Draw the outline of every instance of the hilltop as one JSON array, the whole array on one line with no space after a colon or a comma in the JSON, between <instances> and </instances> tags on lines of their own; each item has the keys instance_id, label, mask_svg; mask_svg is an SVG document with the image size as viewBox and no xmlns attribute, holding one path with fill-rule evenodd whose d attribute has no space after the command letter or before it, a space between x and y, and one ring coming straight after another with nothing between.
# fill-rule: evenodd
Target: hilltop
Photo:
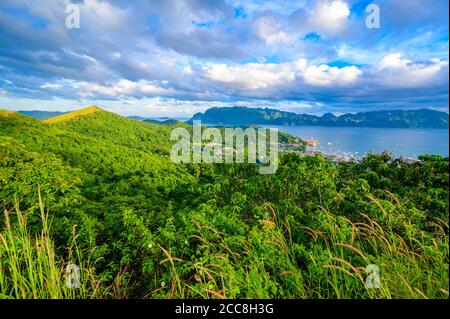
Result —
<instances>
[{"instance_id":1,"label":"hilltop","mask_svg":"<svg viewBox=\"0 0 450 319\"><path fill-rule=\"evenodd\" d=\"M340 116L336 116L331 113L327 113L322 116L295 113L266 108L230 107L215 108L209 109L203 113L198 113L193 116L189 122L196 120L200 120L204 123L213 123L225 125L247 125L258 124L287 125L291 126L296 125L350 127L372 127L395 128L448 128L449 119L449 115L446 113L428 109L412 110L408 111L402 110L387 110L367 112L362 112L354 114L345 114Z\"/></svg>"},{"instance_id":2,"label":"hilltop","mask_svg":"<svg viewBox=\"0 0 450 319\"><path fill-rule=\"evenodd\" d=\"M7 117L11 116L18 113L15 113L17 112L6 110L0 110L0 116L3 117Z\"/></svg>"},{"instance_id":3,"label":"hilltop","mask_svg":"<svg viewBox=\"0 0 450 319\"><path fill-rule=\"evenodd\" d=\"M81 116L98 112L107 112L96 106L90 106L85 108L84 108L71 112L52 117L49 118L44 120L44 122L51 123L55 123L69 120L79 116Z\"/></svg>"},{"instance_id":4,"label":"hilltop","mask_svg":"<svg viewBox=\"0 0 450 319\"><path fill-rule=\"evenodd\" d=\"M91 106L60 115L43 120L39 120L25 116L21 116L29 121L33 121L34 125L44 132L59 130L66 133L78 134L84 137L96 139L97 143L101 142L130 148L143 150L158 154L169 154L171 144L170 139L170 127L133 120L124 117L114 113L107 111L95 106ZM23 128L26 130L30 128Z\"/></svg>"}]
</instances>

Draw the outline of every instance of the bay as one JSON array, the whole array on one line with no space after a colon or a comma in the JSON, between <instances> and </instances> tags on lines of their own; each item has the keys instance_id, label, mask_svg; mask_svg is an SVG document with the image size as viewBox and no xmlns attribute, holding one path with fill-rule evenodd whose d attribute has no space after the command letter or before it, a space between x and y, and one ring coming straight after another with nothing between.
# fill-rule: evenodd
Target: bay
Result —
<instances>
[{"instance_id":1,"label":"bay","mask_svg":"<svg viewBox=\"0 0 450 319\"><path fill-rule=\"evenodd\" d=\"M277 128L281 131L303 139L313 138L319 140L320 144L315 147L315 151L320 151L327 154L338 155L350 155L359 158L370 152L375 153L379 153L385 151L391 152L395 157L404 157L416 159L419 155L426 154L435 154L448 157L449 153L449 129L411 129L389 128L344 127L299 126L279 126L269 125L264 127Z\"/></svg>"}]
</instances>

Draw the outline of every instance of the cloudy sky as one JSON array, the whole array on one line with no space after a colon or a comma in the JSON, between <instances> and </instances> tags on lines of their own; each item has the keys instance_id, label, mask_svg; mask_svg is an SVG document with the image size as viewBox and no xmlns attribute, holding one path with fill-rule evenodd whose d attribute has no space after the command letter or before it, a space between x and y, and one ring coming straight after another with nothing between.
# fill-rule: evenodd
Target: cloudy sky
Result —
<instances>
[{"instance_id":1,"label":"cloudy sky","mask_svg":"<svg viewBox=\"0 0 450 319\"><path fill-rule=\"evenodd\" d=\"M271 107L295 112L318 114L329 112L341 113L374 110L432 108L448 112L449 34L448 0L384 0L364 1L342 0L272 0L137 0L131 1L103 0L0 0L0 107L15 110L29 110L33 109L66 111L93 104L124 115L170 116L186 117L213 106L234 106ZM80 28L66 28L66 6L71 3L80 6ZM366 7L372 2L380 8L380 28L366 28Z\"/></svg>"}]
</instances>

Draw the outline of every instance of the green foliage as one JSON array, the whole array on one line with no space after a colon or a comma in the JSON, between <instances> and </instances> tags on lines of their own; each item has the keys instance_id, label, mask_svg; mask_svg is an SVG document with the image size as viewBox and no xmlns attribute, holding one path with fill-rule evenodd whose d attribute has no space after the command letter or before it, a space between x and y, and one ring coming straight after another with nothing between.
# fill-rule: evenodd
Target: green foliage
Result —
<instances>
[{"instance_id":1,"label":"green foliage","mask_svg":"<svg viewBox=\"0 0 450 319\"><path fill-rule=\"evenodd\" d=\"M73 169L69 166L64 165L62 161L53 154L43 154L27 151L24 146L20 145L11 138L0 137L0 167L2 168L0 172L0 201L6 209L12 209L14 199L20 199L20 205L24 208L37 207L37 188L41 187L46 201L46 205L53 210L62 210L73 205L82 200L80 194L79 187L81 180L76 176L79 171Z\"/></svg>"},{"instance_id":2,"label":"green foliage","mask_svg":"<svg viewBox=\"0 0 450 319\"><path fill-rule=\"evenodd\" d=\"M40 213L41 231L35 234L31 233L28 226L28 219L30 212L23 213L16 207L14 213L17 218L14 222L10 218L11 211L4 210L4 220L5 228L0 234L0 298L41 299L80 298L97 298L101 297L100 281L94 275L94 263L89 259L89 255L79 250L74 239L68 250L66 262L58 258L55 252L55 248L49 232L48 215L45 211L40 195L38 199ZM75 288L70 286L69 272L65 272L67 265L74 264L81 266L79 287ZM69 286L65 281L69 279Z\"/></svg>"},{"instance_id":3,"label":"green foliage","mask_svg":"<svg viewBox=\"0 0 450 319\"><path fill-rule=\"evenodd\" d=\"M172 126L134 121L103 111L94 112L53 123L46 123L16 114L0 115L0 209L6 213L4 226L0 226L0 298L71 298L75 297L162 298L448 298L448 190L448 158L428 155L416 163L409 163L385 153L368 155L360 162L335 164L319 155L302 157L294 153L281 154L279 168L275 175L260 175L255 164L173 164L168 157L171 144L169 137ZM76 295L63 289L63 267L69 260L81 263L87 276L84 288ZM379 265L381 273L381 289L369 289L365 286L366 268L370 264ZM49 210L49 221L43 211L43 205ZM38 250L43 244L48 250ZM40 204L39 188L43 199Z\"/></svg>"}]
</instances>

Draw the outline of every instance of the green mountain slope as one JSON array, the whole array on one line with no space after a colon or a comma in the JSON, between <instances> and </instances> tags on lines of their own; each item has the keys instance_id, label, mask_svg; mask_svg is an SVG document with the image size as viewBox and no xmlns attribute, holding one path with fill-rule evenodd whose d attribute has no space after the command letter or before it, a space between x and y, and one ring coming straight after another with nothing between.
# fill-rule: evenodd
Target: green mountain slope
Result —
<instances>
[{"instance_id":1,"label":"green mountain slope","mask_svg":"<svg viewBox=\"0 0 450 319\"><path fill-rule=\"evenodd\" d=\"M63 119L40 121L17 113L0 116L0 131L2 136L7 136L24 145L28 150L44 154L55 154L65 163L84 172L85 183L96 183L109 180L134 178L137 185L133 192L146 191L145 185L150 181L155 184L151 187L166 187L169 183L167 178L175 181L190 180L183 174L184 167L177 167L166 159L170 149L169 138L170 129L130 120L99 109L94 112L77 112L75 117L67 113ZM147 182L137 183L140 178L147 180Z\"/></svg>"},{"instance_id":2,"label":"green mountain slope","mask_svg":"<svg viewBox=\"0 0 450 319\"><path fill-rule=\"evenodd\" d=\"M260 175L256 164L173 164L167 155L170 148L169 134L174 125L156 124L134 121L94 107L44 121L8 111L0 111L0 213L2 217L0 225L0 298L36 298L41 296L58 298L252 298L448 298L448 214L449 204L448 159L437 156L422 156L419 162L407 163L388 154L368 155L360 162L336 164L319 155L302 157L294 153L280 154L279 170L273 175ZM67 263L79 264L83 274L82 289L68 292L60 283ZM381 289L367 289L365 282L367 264L378 264L381 270Z\"/></svg>"},{"instance_id":3,"label":"green mountain slope","mask_svg":"<svg viewBox=\"0 0 450 319\"><path fill-rule=\"evenodd\" d=\"M153 153L164 154L169 154L171 145L169 140L171 128L166 126L160 126L125 118L116 114L102 110L96 107L90 107L45 120L44 122L53 124L56 127L78 133L104 142L136 149L145 150Z\"/></svg>"}]
</instances>

